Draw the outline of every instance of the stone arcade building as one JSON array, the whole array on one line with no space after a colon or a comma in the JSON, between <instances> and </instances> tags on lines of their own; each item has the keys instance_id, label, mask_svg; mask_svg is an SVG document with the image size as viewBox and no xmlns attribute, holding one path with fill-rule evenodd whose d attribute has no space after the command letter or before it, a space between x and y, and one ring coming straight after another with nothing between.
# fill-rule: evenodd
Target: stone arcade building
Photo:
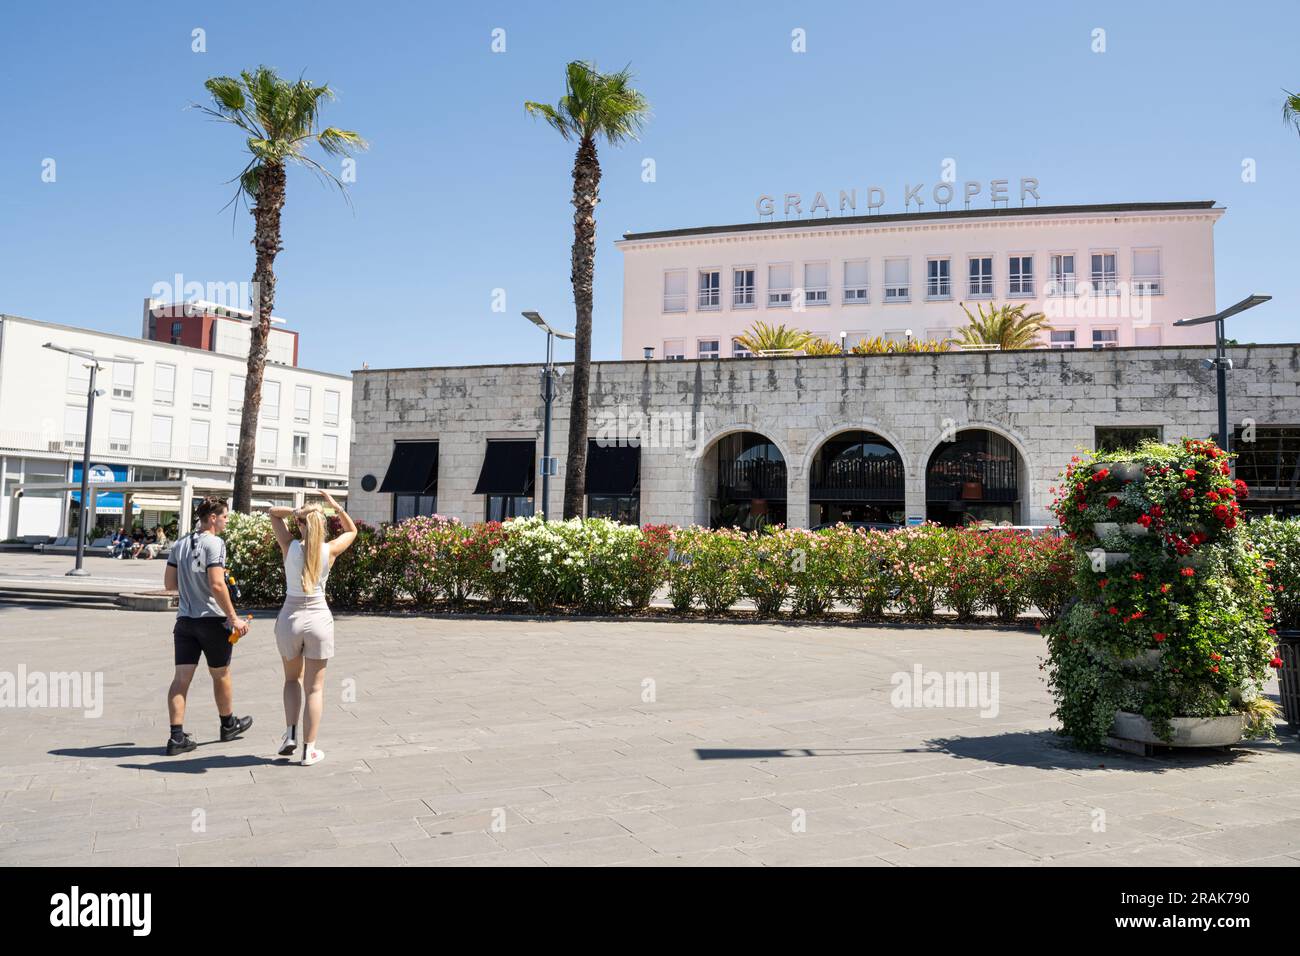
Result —
<instances>
[{"instance_id":1,"label":"stone arcade building","mask_svg":"<svg viewBox=\"0 0 1300 956\"><path fill-rule=\"evenodd\" d=\"M836 520L897 523L925 518L951 524L980 518L1022 524L1052 524L1050 488L1075 450L1155 438L1208 437L1218 427L1213 373L1201 367L1210 350L1203 346L761 358L738 360L595 362L592 373L588 512L644 523L753 525L762 518L804 528ZM354 516L373 524L433 511L467 521L531 513L537 499L543 412L538 365L489 366L356 371L353 394L354 443L349 474ZM1300 474L1300 344L1230 348L1229 409L1240 476L1251 482L1255 507L1295 508ZM564 386L555 405L552 454L564 463L569 395ZM551 482L550 514L559 516L563 475Z\"/></svg>"}]
</instances>

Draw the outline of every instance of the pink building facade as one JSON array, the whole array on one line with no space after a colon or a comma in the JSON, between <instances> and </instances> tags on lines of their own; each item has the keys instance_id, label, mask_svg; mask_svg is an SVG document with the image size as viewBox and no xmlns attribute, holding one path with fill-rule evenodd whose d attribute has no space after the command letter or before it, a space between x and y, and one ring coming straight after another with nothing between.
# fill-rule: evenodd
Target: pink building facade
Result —
<instances>
[{"instance_id":1,"label":"pink building facade","mask_svg":"<svg viewBox=\"0 0 1300 956\"><path fill-rule=\"evenodd\" d=\"M967 323L963 309L1021 303L1048 316L1053 331L1040 342L1043 348L1092 348L1212 344L1213 325L1174 328L1176 320L1215 313L1213 226L1225 210L1207 201L982 209L772 221L627 234L616 244L624 255L623 359L642 359L648 347L656 360L746 357L734 340L757 322L794 326L850 347L861 339L943 339Z\"/></svg>"}]
</instances>

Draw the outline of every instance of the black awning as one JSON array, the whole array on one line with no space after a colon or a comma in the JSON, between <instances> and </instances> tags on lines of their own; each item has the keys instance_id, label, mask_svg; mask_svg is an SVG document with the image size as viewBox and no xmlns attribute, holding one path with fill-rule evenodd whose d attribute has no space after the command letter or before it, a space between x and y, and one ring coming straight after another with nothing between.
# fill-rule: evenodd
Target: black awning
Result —
<instances>
[{"instance_id":1,"label":"black awning","mask_svg":"<svg viewBox=\"0 0 1300 956\"><path fill-rule=\"evenodd\" d=\"M415 442L397 442L385 476L379 489L379 493L426 494L436 491L438 472L438 452L439 444L436 440Z\"/></svg>"},{"instance_id":2,"label":"black awning","mask_svg":"<svg viewBox=\"0 0 1300 956\"><path fill-rule=\"evenodd\" d=\"M586 469L586 494L591 495L608 495L627 496L639 494L639 466L640 450L638 446L611 445L601 446L595 439L589 439Z\"/></svg>"},{"instance_id":3,"label":"black awning","mask_svg":"<svg viewBox=\"0 0 1300 956\"><path fill-rule=\"evenodd\" d=\"M534 485L535 441L489 440L487 444L484 460L473 494L526 496L532 494Z\"/></svg>"}]
</instances>

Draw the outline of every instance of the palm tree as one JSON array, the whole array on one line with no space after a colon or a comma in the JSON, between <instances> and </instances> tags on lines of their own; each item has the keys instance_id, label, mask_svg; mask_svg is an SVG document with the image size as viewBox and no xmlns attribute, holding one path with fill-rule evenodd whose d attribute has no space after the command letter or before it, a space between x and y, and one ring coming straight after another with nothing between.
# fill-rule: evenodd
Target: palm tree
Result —
<instances>
[{"instance_id":1,"label":"palm tree","mask_svg":"<svg viewBox=\"0 0 1300 956\"><path fill-rule=\"evenodd\" d=\"M556 105L527 101L524 105L529 114L543 119L567 141L577 140L578 146L573 166L574 237L571 256L571 280L575 305L575 353L563 506L564 519L583 516L588 425L595 246L595 209L599 200L600 166L596 148L598 138L614 146L636 137L649 116L649 104L643 94L631 87L632 75L629 69L602 75L592 63L574 60L566 66L565 93Z\"/></svg>"},{"instance_id":2,"label":"palm tree","mask_svg":"<svg viewBox=\"0 0 1300 956\"><path fill-rule=\"evenodd\" d=\"M1038 347L1038 335L1050 328L1047 317L1041 312L1025 314L1025 305L992 307L986 313L982 305L977 305L978 314L972 314L963 303L962 308L968 318L968 325L960 329L954 341L963 346L980 345L997 345L1003 350L1030 349Z\"/></svg>"},{"instance_id":3,"label":"palm tree","mask_svg":"<svg viewBox=\"0 0 1300 956\"><path fill-rule=\"evenodd\" d=\"M335 97L328 85L314 85L301 78L294 83L283 79L270 67L260 66L251 72L243 71L238 78L218 75L204 82L213 102L211 107L195 104L196 108L216 120L236 126L245 136L250 159L236 178L239 186L231 203L253 201L255 264L253 279L255 320L252 324L232 507L236 511L250 511L256 433L271 317L276 293L275 258L281 248L281 212L285 202L287 164L302 164L342 190L345 184L303 151L313 142L329 155L345 156L368 146L356 132L332 127L318 128L318 115L322 103Z\"/></svg>"},{"instance_id":4,"label":"palm tree","mask_svg":"<svg viewBox=\"0 0 1300 956\"><path fill-rule=\"evenodd\" d=\"M812 356L835 355L841 354L841 349L839 343L809 334L809 338L803 347L804 354Z\"/></svg>"},{"instance_id":5,"label":"palm tree","mask_svg":"<svg viewBox=\"0 0 1300 956\"><path fill-rule=\"evenodd\" d=\"M1282 108L1282 116L1285 123L1296 126L1298 132L1300 132L1300 94L1290 92L1283 89L1285 97Z\"/></svg>"},{"instance_id":6,"label":"palm tree","mask_svg":"<svg viewBox=\"0 0 1300 956\"><path fill-rule=\"evenodd\" d=\"M785 352L804 351L813 337L809 332L781 325L773 326L761 321L755 323L751 328L736 338L734 342L756 355L772 352Z\"/></svg>"}]
</instances>

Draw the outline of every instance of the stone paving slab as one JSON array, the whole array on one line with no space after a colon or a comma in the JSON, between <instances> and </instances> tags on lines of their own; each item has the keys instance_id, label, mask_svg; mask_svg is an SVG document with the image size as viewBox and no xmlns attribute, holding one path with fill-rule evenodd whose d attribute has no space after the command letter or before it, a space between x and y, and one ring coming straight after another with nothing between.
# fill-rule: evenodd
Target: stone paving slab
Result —
<instances>
[{"instance_id":1,"label":"stone paving slab","mask_svg":"<svg viewBox=\"0 0 1300 956\"><path fill-rule=\"evenodd\" d=\"M1051 704L1038 667L1043 641L1026 630L724 624L663 621L504 621L338 615L338 656L328 665L322 764L305 768L274 753L282 728L281 669L267 621L238 646L234 666L236 709L257 719L245 740L220 744L207 674L196 676L186 725L202 744L191 754L167 759L165 692L171 673L170 617L143 611L0 606L0 672L99 672L104 683L102 716L55 707L0 709L0 865L190 866L281 865L561 866L1300 865L1300 745L1294 737L1217 752L1146 757L1075 752L1052 733ZM978 708L894 708L892 675L923 669L999 673L998 713L982 716Z\"/></svg>"}]
</instances>

